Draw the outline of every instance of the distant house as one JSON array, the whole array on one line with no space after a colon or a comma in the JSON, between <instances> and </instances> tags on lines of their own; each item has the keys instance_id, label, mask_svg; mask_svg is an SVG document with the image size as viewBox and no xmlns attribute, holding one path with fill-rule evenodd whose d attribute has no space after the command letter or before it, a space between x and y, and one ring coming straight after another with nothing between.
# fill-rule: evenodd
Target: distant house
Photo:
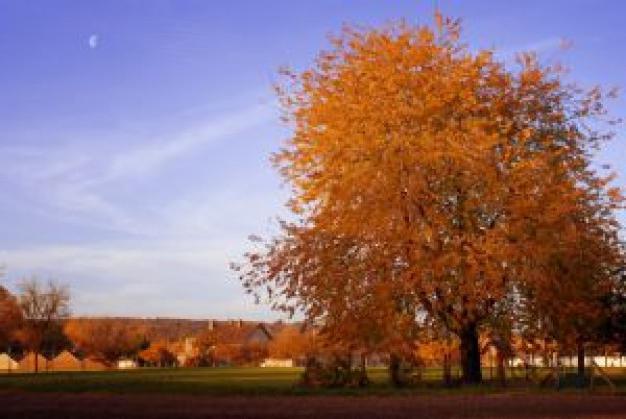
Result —
<instances>
[{"instance_id":1,"label":"distant house","mask_svg":"<svg viewBox=\"0 0 626 419\"><path fill-rule=\"evenodd\" d=\"M138 365L136 361L131 359L125 358L117 361L117 368L120 369L133 369L138 367Z\"/></svg>"},{"instance_id":2,"label":"distant house","mask_svg":"<svg viewBox=\"0 0 626 419\"><path fill-rule=\"evenodd\" d=\"M4 373L13 371L18 370L19 366L19 363L11 358L8 354L4 353L0 353L0 373Z\"/></svg>"},{"instance_id":3,"label":"distant house","mask_svg":"<svg viewBox=\"0 0 626 419\"><path fill-rule=\"evenodd\" d=\"M272 358L268 358L264 360L263 360L260 366L266 368L290 368L295 366L295 363L293 359L282 359Z\"/></svg>"},{"instance_id":4,"label":"distant house","mask_svg":"<svg viewBox=\"0 0 626 419\"><path fill-rule=\"evenodd\" d=\"M246 335L245 339L245 343L262 344L268 344L273 338L272 334L267 327L263 323L259 323Z\"/></svg>"},{"instance_id":5,"label":"distant house","mask_svg":"<svg viewBox=\"0 0 626 419\"><path fill-rule=\"evenodd\" d=\"M62 351L58 356L48 362L48 370L61 371L79 371L83 369L82 361L77 358L68 351Z\"/></svg>"},{"instance_id":6,"label":"distant house","mask_svg":"<svg viewBox=\"0 0 626 419\"><path fill-rule=\"evenodd\" d=\"M235 345L252 344L259 344L263 345L268 343L272 340L273 336L268 327L262 323L256 323L239 321L231 321L227 323L217 324L212 323L209 329L214 331L217 342L221 344L231 344Z\"/></svg>"},{"instance_id":7,"label":"distant house","mask_svg":"<svg viewBox=\"0 0 626 419\"><path fill-rule=\"evenodd\" d=\"M576 354L574 348L559 351L555 343L541 340L526 341L517 336L512 336L513 356L507 359L507 362L510 367L551 367L557 365L564 367L576 367L578 364L578 359ZM584 362L586 366L591 366L593 363L599 367L622 367L626 366L626 357L618 351L616 347L606 346L602 348L591 348L587 350Z\"/></svg>"},{"instance_id":8,"label":"distant house","mask_svg":"<svg viewBox=\"0 0 626 419\"><path fill-rule=\"evenodd\" d=\"M178 344L172 345L171 351L175 354L179 366L186 366L192 359L198 355L198 351L196 347L196 338L192 337L186 337L182 343L183 344Z\"/></svg>"},{"instance_id":9,"label":"distant house","mask_svg":"<svg viewBox=\"0 0 626 419\"><path fill-rule=\"evenodd\" d=\"M49 366L49 360L42 355L31 352L19 361L19 368L18 368L20 372L33 372L37 371L42 372L47 371Z\"/></svg>"},{"instance_id":10,"label":"distant house","mask_svg":"<svg viewBox=\"0 0 626 419\"><path fill-rule=\"evenodd\" d=\"M626 356L619 354L592 356L585 356L585 366L591 366L593 362L599 367L626 367ZM510 367L521 367L525 366L534 367L546 367L554 364L555 359L545 359L540 356L522 358L518 356L516 356L508 360ZM559 365L566 367L575 367L579 364L576 356L572 355L573 356L563 356L559 357Z\"/></svg>"},{"instance_id":11,"label":"distant house","mask_svg":"<svg viewBox=\"0 0 626 419\"><path fill-rule=\"evenodd\" d=\"M35 359L37 359L37 368L39 372L58 371L98 371L108 369L108 367L102 362L88 358L80 359L68 351L63 351L53 359L49 360L41 355L36 355L33 353L29 353L18 362L13 361L12 369L21 372L35 372ZM4 369L5 363L1 354L0 357L0 369Z\"/></svg>"},{"instance_id":12,"label":"distant house","mask_svg":"<svg viewBox=\"0 0 626 419\"><path fill-rule=\"evenodd\" d=\"M81 361L81 364L82 370L87 371L101 371L109 369L109 367L102 362L92 359L86 358Z\"/></svg>"},{"instance_id":13,"label":"distant house","mask_svg":"<svg viewBox=\"0 0 626 419\"><path fill-rule=\"evenodd\" d=\"M218 321L211 320L208 324L207 330L211 335L215 342L211 352L211 365L257 365L267 356L267 345L273 339L273 335L268 326L262 323L252 322L246 322L242 320ZM194 343L190 339L191 345L195 349L187 348L183 351L176 352L179 361L185 361L188 356L195 353L197 356L197 348ZM184 366L187 362L179 362ZM187 343L185 347L190 346Z\"/></svg>"},{"instance_id":14,"label":"distant house","mask_svg":"<svg viewBox=\"0 0 626 419\"><path fill-rule=\"evenodd\" d=\"M289 359L266 359L268 345L280 331L287 327L293 327L282 322L270 323L252 322L240 320L209 320L204 331L197 331L196 334L209 332L214 342L209 355L203 351L209 348L204 348L201 355L197 342L197 338L192 335L167 343L167 349L175 355L178 365L185 366L197 365L200 356L205 357L199 362L207 362L203 365L226 365L241 364L271 366L293 366L297 361Z\"/></svg>"}]
</instances>

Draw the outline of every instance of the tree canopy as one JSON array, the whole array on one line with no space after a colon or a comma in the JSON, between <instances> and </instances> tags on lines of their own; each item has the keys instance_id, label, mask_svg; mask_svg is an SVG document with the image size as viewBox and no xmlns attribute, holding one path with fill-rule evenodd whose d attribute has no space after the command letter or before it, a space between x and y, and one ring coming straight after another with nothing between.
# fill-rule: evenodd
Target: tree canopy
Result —
<instances>
[{"instance_id":1,"label":"tree canopy","mask_svg":"<svg viewBox=\"0 0 626 419\"><path fill-rule=\"evenodd\" d=\"M22 313L17 298L8 291L4 287L0 286L0 350L4 350L16 337L16 333L22 323Z\"/></svg>"},{"instance_id":2,"label":"tree canopy","mask_svg":"<svg viewBox=\"0 0 626 419\"><path fill-rule=\"evenodd\" d=\"M399 348L415 339L417 329L429 321L437 322L460 339L464 381L481 381L478 331L492 317L513 309L548 307L543 319L563 320L589 309L592 298L611 288L612 270L623 261L614 210L623 204L618 190L610 187L610 180L593 171L592 154L611 136L596 127L607 121L603 91L597 87L587 91L566 83L558 66L542 65L533 53L520 54L514 69L499 61L491 50L473 51L460 41L460 23L438 16L436 28L398 23L379 29L346 29L332 40L332 48L319 54L313 66L300 72L285 70L283 83L276 87L292 134L273 158L274 164L293 191L288 205L297 221L283 223L280 234L246 255L246 263L239 266L244 287L261 298L269 297L277 309L303 312L308 319L321 321L334 336L368 346L383 343Z\"/></svg>"},{"instance_id":3,"label":"tree canopy","mask_svg":"<svg viewBox=\"0 0 626 419\"><path fill-rule=\"evenodd\" d=\"M70 313L70 293L67 287L51 281L44 285L34 277L30 279L24 279L19 285L20 290L19 303L24 319L24 324L20 332L21 341L26 347L37 355L45 351L50 355L66 347L69 343L62 329L61 320L68 318ZM39 368L38 357L35 357L35 372Z\"/></svg>"}]
</instances>

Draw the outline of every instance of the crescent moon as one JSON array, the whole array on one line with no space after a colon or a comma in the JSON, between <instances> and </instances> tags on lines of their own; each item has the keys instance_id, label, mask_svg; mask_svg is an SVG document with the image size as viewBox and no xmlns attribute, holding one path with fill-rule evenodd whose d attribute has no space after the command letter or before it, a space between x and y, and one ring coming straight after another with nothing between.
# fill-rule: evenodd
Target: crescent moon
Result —
<instances>
[{"instance_id":1,"label":"crescent moon","mask_svg":"<svg viewBox=\"0 0 626 419\"><path fill-rule=\"evenodd\" d=\"M97 34L92 34L88 39L88 44L91 49L95 49L98 45L99 38Z\"/></svg>"}]
</instances>

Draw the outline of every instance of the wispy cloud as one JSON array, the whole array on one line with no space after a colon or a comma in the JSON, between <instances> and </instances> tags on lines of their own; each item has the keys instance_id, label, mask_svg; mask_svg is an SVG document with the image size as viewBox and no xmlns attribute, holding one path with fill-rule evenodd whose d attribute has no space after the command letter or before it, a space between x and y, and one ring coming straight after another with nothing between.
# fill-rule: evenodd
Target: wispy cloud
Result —
<instances>
[{"instance_id":1,"label":"wispy cloud","mask_svg":"<svg viewBox=\"0 0 626 419\"><path fill-rule=\"evenodd\" d=\"M83 146L29 147L7 146L0 148L0 178L5 184L13 185L28 202L29 211L45 212L48 217L54 217L66 221L132 234L153 234L154 227L146 224L145 215L139 217L133 216L126 203L110 197L106 192L119 184L124 184L133 179L145 181L156 175L168 164L192 154L205 146L232 138L240 133L272 120L276 116L272 105L256 105L218 116L197 115L194 123L177 132L159 137L134 138L133 145L104 151L92 146L103 141L85 141Z\"/></svg>"},{"instance_id":2,"label":"wispy cloud","mask_svg":"<svg viewBox=\"0 0 626 419\"><path fill-rule=\"evenodd\" d=\"M74 312L79 315L135 315L205 317L217 316L224 317L241 315L244 310L251 317L261 318L268 315L267 309L253 305L250 299L227 297L241 295L240 286L228 269L228 261L237 250L239 245L238 241L222 239L180 242L140 243L113 242L79 246L38 246L22 249L0 250L0 258L8 266L10 283L13 287L22 276L34 274L44 278L52 277L68 284L72 291L72 304Z\"/></svg>"},{"instance_id":3,"label":"wispy cloud","mask_svg":"<svg viewBox=\"0 0 626 419\"><path fill-rule=\"evenodd\" d=\"M114 157L108 170L101 180L108 181L129 176L142 176L157 170L168 162L194 150L199 147L228 137L275 118L275 113L271 106L263 105L257 105L250 108L225 115L181 132L171 138L164 140L158 140L146 145L125 152Z\"/></svg>"},{"instance_id":4,"label":"wispy cloud","mask_svg":"<svg viewBox=\"0 0 626 419\"><path fill-rule=\"evenodd\" d=\"M251 300L240 299L241 289L227 265L243 253L247 236L277 210L280 198L246 186L246 180L232 180L227 184L217 183L208 188L196 179L182 179L189 187L171 186L164 192L163 180L185 167L186 158L191 160L226 141L243 141L241 134L257 129L276 118L274 104L247 106L225 113L191 111L172 117L172 121L156 121L148 128L121 128L107 132L107 139L89 132L70 136L63 144L37 142L38 146L30 146L16 142L0 146L0 181L5 193L0 196L0 203L30 214L25 218L46 218L46 224L70 223L80 228L80 245L65 244L63 234L47 246L36 242L10 243L0 237L0 264L6 265L9 280L13 283L22 276L33 274L56 278L69 283L73 294L73 308L77 314L156 315L176 315L193 317L230 316L268 317L267 309L254 306ZM163 134L153 135L148 132L162 130ZM169 126L184 126L176 130Z\"/></svg>"},{"instance_id":5,"label":"wispy cloud","mask_svg":"<svg viewBox=\"0 0 626 419\"><path fill-rule=\"evenodd\" d=\"M90 49L94 49L98 47L99 41L99 37L97 34L93 34L91 35L90 35L87 42Z\"/></svg>"}]
</instances>

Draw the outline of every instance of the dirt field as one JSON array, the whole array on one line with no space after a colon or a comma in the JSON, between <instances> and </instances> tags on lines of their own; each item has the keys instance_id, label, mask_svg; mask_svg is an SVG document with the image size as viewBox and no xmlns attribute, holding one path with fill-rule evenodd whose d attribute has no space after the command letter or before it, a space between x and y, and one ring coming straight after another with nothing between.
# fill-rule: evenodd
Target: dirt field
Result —
<instances>
[{"instance_id":1,"label":"dirt field","mask_svg":"<svg viewBox=\"0 0 626 419\"><path fill-rule=\"evenodd\" d=\"M622 396L513 394L492 395L379 397L314 396L240 397L233 396L215 397L180 395L130 395L15 392L0 392L0 418L72 419L149 418L171 419L184 418L266 418L296 419L303 418L345 419L356 418L534 418L626 418L626 397Z\"/></svg>"}]
</instances>

